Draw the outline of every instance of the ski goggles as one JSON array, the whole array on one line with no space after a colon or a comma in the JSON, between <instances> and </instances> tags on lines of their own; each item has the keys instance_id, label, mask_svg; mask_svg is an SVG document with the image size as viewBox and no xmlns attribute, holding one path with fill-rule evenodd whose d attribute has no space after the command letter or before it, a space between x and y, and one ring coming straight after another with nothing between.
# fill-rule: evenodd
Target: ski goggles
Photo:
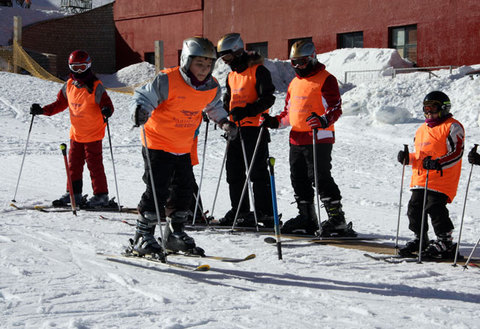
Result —
<instances>
[{"instance_id":1,"label":"ski goggles","mask_svg":"<svg viewBox=\"0 0 480 329\"><path fill-rule=\"evenodd\" d=\"M441 103L436 101L426 101L428 102L424 102L423 108L423 112L426 114L435 114L439 112L440 112Z\"/></svg>"},{"instance_id":2,"label":"ski goggles","mask_svg":"<svg viewBox=\"0 0 480 329\"><path fill-rule=\"evenodd\" d=\"M304 56L306 57L302 57L291 59L291 65L296 68L304 66L309 63L310 57L308 56Z\"/></svg>"},{"instance_id":3,"label":"ski goggles","mask_svg":"<svg viewBox=\"0 0 480 329\"><path fill-rule=\"evenodd\" d=\"M75 63L69 64L69 66L70 70L76 73L82 73L84 72L91 67L91 62L89 63Z\"/></svg>"}]
</instances>

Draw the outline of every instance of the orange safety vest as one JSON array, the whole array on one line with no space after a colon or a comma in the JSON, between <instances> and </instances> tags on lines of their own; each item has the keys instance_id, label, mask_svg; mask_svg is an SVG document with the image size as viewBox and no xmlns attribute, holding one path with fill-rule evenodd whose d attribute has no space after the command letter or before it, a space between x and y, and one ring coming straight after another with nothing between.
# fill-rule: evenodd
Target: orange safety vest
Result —
<instances>
[{"instance_id":1,"label":"orange safety vest","mask_svg":"<svg viewBox=\"0 0 480 329\"><path fill-rule=\"evenodd\" d=\"M445 155L448 152L446 142L452 123L457 123L461 125L457 120L449 117L444 123L434 127L428 127L426 123L420 126L416 133L415 140L415 152L410 154L410 162L412 166L413 173L411 179L411 187L425 187L426 176L427 170L423 168L423 161L427 156L431 156L433 160ZM428 189L443 193L448 196L448 203L452 202L456 194L461 172L461 165L462 163L461 158L456 164L451 167L442 170L443 174L434 170L429 171Z\"/></svg>"},{"instance_id":2,"label":"orange safety vest","mask_svg":"<svg viewBox=\"0 0 480 329\"><path fill-rule=\"evenodd\" d=\"M81 143L85 143L102 140L105 134L105 122L99 106L95 100L95 93L97 86L102 83L98 80L94 82L92 94L88 92L87 88L79 88L73 85L73 79L69 79L67 82L66 93L69 108L71 125L70 132L70 139Z\"/></svg>"},{"instance_id":3,"label":"orange safety vest","mask_svg":"<svg viewBox=\"0 0 480 329\"><path fill-rule=\"evenodd\" d=\"M228 85L230 86L231 96L229 106L231 110L236 107L243 107L249 103L254 103L258 98L258 94L255 87L256 85L256 70L260 64L256 64L248 68L240 73L233 71L228 75ZM243 126L259 126L261 116L261 112L255 117L246 117L239 122ZM269 113L268 109L262 113ZM230 115L230 120L234 120L231 117Z\"/></svg>"},{"instance_id":4,"label":"orange safety vest","mask_svg":"<svg viewBox=\"0 0 480 329\"><path fill-rule=\"evenodd\" d=\"M168 98L156 107L146 124L144 125L149 149L162 150L166 152L183 154L191 152L195 132L202 120L202 112L205 107L214 100L217 93L217 88L206 90L196 90L186 83L179 71L179 67L168 69L161 71L167 75L169 88L168 93ZM142 143L145 145L143 138L142 133Z\"/></svg>"},{"instance_id":5,"label":"orange safety vest","mask_svg":"<svg viewBox=\"0 0 480 329\"><path fill-rule=\"evenodd\" d=\"M314 112L320 116L325 114L326 110L322 100L323 100L321 91L325 81L330 74L327 70L323 70L313 76L301 79L296 77L292 80L288 88L288 92L290 96L288 108L289 121L293 131L308 132L313 129L307 124L306 119ZM318 129L321 130L327 130L334 131L334 124L324 129Z\"/></svg>"}]
</instances>

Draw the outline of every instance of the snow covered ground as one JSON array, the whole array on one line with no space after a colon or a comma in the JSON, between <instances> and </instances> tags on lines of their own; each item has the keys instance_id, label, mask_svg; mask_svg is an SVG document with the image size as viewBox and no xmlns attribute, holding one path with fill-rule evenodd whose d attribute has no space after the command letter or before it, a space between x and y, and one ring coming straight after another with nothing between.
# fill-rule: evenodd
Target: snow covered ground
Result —
<instances>
[{"instance_id":1,"label":"snow covered ground","mask_svg":"<svg viewBox=\"0 0 480 329\"><path fill-rule=\"evenodd\" d=\"M14 194L30 121L29 108L32 103L48 104L54 100L61 85L26 76L0 72L0 253L0 328L7 328L320 328L478 328L480 295L479 270L475 268L464 271L446 264L386 264L364 258L361 251L299 243L283 245L284 260L277 260L276 248L265 244L261 236L250 234L231 235L226 233L191 232L196 241L208 254L238 257L256 253L256 259L236 265L195 259L174 259L192 264L209 263L213 269L208 273L187 272L146 264L137 267L109 262L95 253L120 253L135 230L121 222L102 219L95 213L79 212L78 216L68 213L57 214L14 210L9 204ZM425 94L436 89L446 92L452 100L452 114L466 126L466 152L480 141L479 116L480 80L463 75L472 68L462 67L452 73L441 71L431 80L426 73L403 74L394 79L380 76L364 78L342 86L344 114L335 126L337 139L333 154L333 174L342 192L345 213L357 231L393 244L395 240L402 166L396 161L397 152L407 143L412 150L414 133L423 120L421 106ZM68 141L68 112L51 117L35 117L16 200L20 204L47 204L65 191L65 170L59 144ZM129 95L110 92L116 111L109 121L121 204L135 208L144 189L139 129L132 127L128 112ZM270 154L277 158L276 179L279 209L285 220L297 215L289 176L288 153L288 129L271 132ZM394 53L385 49L349 49L318 56L341 81L347 65L384 69L396 61ZM206 210L211 208L225 147L221 132L210 125L202 194ZM480 167L473 170L464 221L461 253L468 255L479 236ZM136 83L150 79L153 71L145 62L126 68L115 75L101 77L107 86L117 87L123 83ZM267 61L279 91L272 112L277 113L283 109L286 85L293 75L287 63L279 61ZM458 233L470 166L465 157L457 197L449 208ZM410 194L407 187L411 172L406 169L400 230L400 244L412 237L407 227L406 207ZM222 216L229 208L228 188L223 175L214 216ZM104 160L111 196L116 195L112 163L107 137L104 142ZM219 62L215 74L223 85L228 70ZM127 214L104 214L111 219L127 219L134 223L135 216ZM199 157L202 158L205 130L203 125L199 142ZM84 177L84 192L92 195L87 171ZM200 166L195 166L195 173L199 179Z\"/></svg>"}]
</instances>

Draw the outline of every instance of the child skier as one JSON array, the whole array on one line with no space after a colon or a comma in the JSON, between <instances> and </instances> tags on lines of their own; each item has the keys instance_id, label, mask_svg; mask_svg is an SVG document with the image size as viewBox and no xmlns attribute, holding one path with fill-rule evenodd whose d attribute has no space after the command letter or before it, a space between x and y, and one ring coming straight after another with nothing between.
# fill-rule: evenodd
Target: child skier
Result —
<instances>
[{"instance_id":1,"label":"child skier","mask_svg":"<svg viewBox=\"0 0 480 329\"><path fill-rule=\"evenodd\" d=\"M450 100L446 94L440 91L434 91L426 95L423 102L423 109L426 120L418 129L415 136L415 152L407 154L403 151L398 152L398 161L402 163L411 164L413 173L411 180L412 195L408 205L409 229L414 232L415 238L407 243L404 247L399 250L400 255L409 256L420 250L421 224L423 212L430 217L437 240L429 241L427 233L428 229L428 224L426 219L424 225L421 251L424 251L425 257L446 258L454 257L455 251L452 235L453 225L446 204L452 202L456 194L461 171L461 165L464 146L464 129L460 122L454 119L450 111L451 105ZM427 192L425 207L424 206L424 192ZM428 172L428 184L426 182Z\"/></svg>"},{"instance_id":2,"label":"child skier","mask_svg":"<svg viewBox=\"0 0 480 329\"><path fill-rule=\"evenodd\" d=\"M163 237L168 251L183 251L192 253L203 254L203 250L197 247L193 239L184 232L184 225L187 220L193 192L193 172L190 154L195 132L202 120L202 111L206 112L207 116L234 138L237 129L233 122L229 122L221 101L221 90L218 83L211 75L216 59L216 53L213 45L207 38L194 37L184 40L179 66L161 71L152 82L136 90L131 105L132 118L136 126L142 125L146 135L146 141L142 138L144 147L142 152L145 164L145 172L143 177L146 187L138 206L139 214L135 236L131 243L130 251L137 256L151 255L155 257L162 257L165 252L153 235L158 221L151 182L148 159L152 169L156 195L160 212L166 215L167 223ZM171 192L176 196L167 202L170 193L169 187L175 182Z\"/></svg>"},{"instance_id":3,"label":"child skier","mask_svg":"<svg viewBox=\"0 0 480 329\"><path fill-rule=\"evenodd\" d=\"M102 141L104 137L106 124L105 119L110 117L114 110L111 100L101 82L91 70L92 61L88 53L82 50L75 50L70 54L68 62L71 76L58 93L56 101L43 107L38 104L32 104L30 113L34 115L44 115L51 116L63 111L69 107L71 126L70 130L69 171L72 181L72 187L76 205L90 207L104 207L109 205L108 188L102 158ZM83 168L86 161L90 174L94 196L84 203L82 199L83 175ZM53 201L53 206L64 206L70 204L70 195L67 188L67 193L57 200Z\"/></svg>"}]
</instances>

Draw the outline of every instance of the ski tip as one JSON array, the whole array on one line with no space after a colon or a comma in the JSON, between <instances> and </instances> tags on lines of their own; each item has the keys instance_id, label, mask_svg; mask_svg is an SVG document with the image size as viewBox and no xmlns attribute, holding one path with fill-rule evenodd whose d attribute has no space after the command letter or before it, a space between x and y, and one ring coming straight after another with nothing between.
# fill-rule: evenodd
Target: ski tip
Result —
<instances>
[{"instance_id":1,"label":"ski tip","mask_svg":"<svg viewBox=\"0 0 480 329\"><path fill-rule=\"evenodd\" d=\"M198 271L205 272L210 270L210 266L207 264L202 264L204 265L197 266L195 269L195 271Z\"/></svg>"},{"instance_id":2,"label":"ski tip","mask_svg":"<svg viewBox=\"0 0 480 329\"><path fill-rule=\"evenodd\" d=\"M251 254L247 256L246 255L245 260L250 260L256 258L256 254Z\"/></svg>"},{"instance_id":3,"label":"ski tip","mask_svg":"<svg viewBox=\"0 0 480 329\"><path fill-rule=\"evenodd\" d=\"M271 237L266 237L264 240L264 242L271 244L274 244L278 241L275 238Z\"/></svg>"}]
</instances>

